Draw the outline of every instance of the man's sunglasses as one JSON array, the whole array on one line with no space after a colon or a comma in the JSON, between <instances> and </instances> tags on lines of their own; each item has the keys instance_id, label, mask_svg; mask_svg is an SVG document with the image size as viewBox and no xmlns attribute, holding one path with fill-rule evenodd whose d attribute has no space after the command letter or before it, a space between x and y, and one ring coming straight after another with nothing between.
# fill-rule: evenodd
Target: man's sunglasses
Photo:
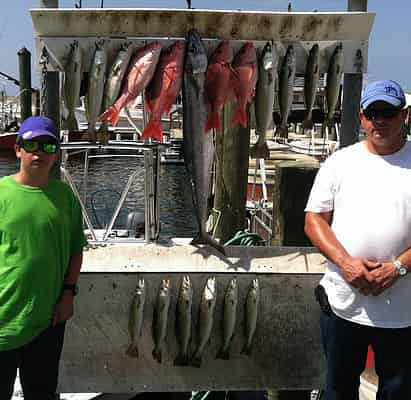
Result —
<instances>
[{"instance_id":1,"label":"man's sunglasses","mask_svg":"<svg viewBox=\"0 0 411 400\"><path fill-rule=\"evenodd\" d=\"M22 140L20 144L21 147L28 153L33 153L39 151L41 151L48 154L53 154L57 152L58 148L57 144L52 142L43 142L45 143L34 141L28 141Z\"/></svg>"},{"instance_id":2,"label":"man's sunglasses","mask_svg":"<svg viewBox=\"0 0 411 400\"><path fill-rule=\"evenodd\" d=\"M391 119L397 116L400 112L400 110L396 109L367 109L363 111L363 113L366 119L370 120L374 120L378 118L389 119Z\"/></svg>"}]
</instances>

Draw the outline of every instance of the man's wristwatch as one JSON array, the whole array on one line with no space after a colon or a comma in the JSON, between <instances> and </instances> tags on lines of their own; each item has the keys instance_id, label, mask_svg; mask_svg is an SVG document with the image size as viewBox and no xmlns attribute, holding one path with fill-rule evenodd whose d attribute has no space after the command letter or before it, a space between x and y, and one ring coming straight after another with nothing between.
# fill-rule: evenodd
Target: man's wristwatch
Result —
<instances>
[{"instance_id":1,"label":"man's wristwatch","mask_svg":"<svg viewBox=\"0 0 411 400\"><path fill-rule=\"evenodd\" d=\"M75 284L69 284L65 283L63 286L63 291L67 291L66 290L71 292L73 296L76 296L78 293L78 286Z\"/></svg>"},{"instance_id":2,"label":"man's wristwatch","mask_svg":"<svg viewBox=\"0 0 411 400\"><path fill-rule=\"evenodd\" d=\"M400 276L405 276L408 272L408 271L407 267L403 264L397 259L393 261L393 263L397 270Z\"/></svg>"}]
</instances>

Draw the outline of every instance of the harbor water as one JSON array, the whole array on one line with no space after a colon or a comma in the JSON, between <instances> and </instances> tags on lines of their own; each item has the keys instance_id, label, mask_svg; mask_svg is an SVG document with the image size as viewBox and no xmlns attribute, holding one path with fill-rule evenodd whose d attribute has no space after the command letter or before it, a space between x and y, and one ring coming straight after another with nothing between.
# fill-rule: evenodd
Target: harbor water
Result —
<instances>
[{"instance_id":1,"label":"harbor water","mask_svg":"<svg viewBox=\"0 0 411 400\"><path fill-rule=\"evenodd\" d=\"M123 190L130 175L136 170L142 169L143 163L143 158L121 158L98 158L90 160L87 187L86 205L88 213L94 226L98 228L103 227L108 224ZM160 238L179 237L192 237L196 236L197 226L192 201L191 189L188 183L188 177L184 165L162 164L160 174L160 215L161 225ZM125 227L128 213L135 211L144 212L144 175L139 175L133 183L120 213L113 228L121 229ZM80 194L83 195L83 183L84 161L83 157L70 157L67 166ZM0 152L0 178L17 172L19 165L14 153L6 152Z\"/></svg>"}]
</instances>

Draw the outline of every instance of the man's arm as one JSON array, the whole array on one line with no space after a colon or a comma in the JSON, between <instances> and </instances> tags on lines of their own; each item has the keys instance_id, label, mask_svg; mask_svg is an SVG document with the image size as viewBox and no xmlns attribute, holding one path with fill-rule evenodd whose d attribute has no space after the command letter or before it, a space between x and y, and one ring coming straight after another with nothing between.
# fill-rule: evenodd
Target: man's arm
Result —
<instances>
[{"instance_id":1,"label":"man's arm","mask_svg":"<svg viewBox=\"0 0 411 400\"><path fill-rule=\"evenodd\" d=\"M64 290L61 295L59 300L55 308L52 325L56 325L57 323L65 321L69 319L73 316L74 310L73 301L74 303L74 298L73 293L67 290ZM78 280L80 273L82 262L83 256L82 252L71 256L69 263L68 269L65 277L64 284L76 284Z\"/></svg>"},{"instance_id":2,"label":"man's arm","mask_svg":"<svg viewBox=\"0 0 411 400\"><path fill-rule=\"evenodd\" d=\"M322 254L339 268L347 282L354 287L360 290L362 294L367 295L371 293L373 289L373 277L369 269L381 266L380 262L372 262L365 259L352 257L338 240L331 228L332 212L321 212L322 213L307 212L305 220L305 232L315 247L317 247Z\"/></svg>"}]
</instances>

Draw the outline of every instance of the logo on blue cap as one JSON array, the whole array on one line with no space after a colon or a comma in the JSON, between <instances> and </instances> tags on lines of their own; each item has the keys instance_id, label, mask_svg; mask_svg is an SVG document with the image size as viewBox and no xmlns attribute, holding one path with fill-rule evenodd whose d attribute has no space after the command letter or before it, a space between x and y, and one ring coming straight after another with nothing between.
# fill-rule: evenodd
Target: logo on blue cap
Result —
<instances>
[{"instance_id":1,"label":"logo on blue cap","mask_svg":"<svg viewBox=\"0 0 411 400\"><path fill-rule=\"evenodd\" d=\"M361 108L365 109L371 104L377 101L383 101L388 103L397 108L403 108L406 103L405 95L401 87L397 82L390 80L383 80L370 83L364 90L363 96L361 100Z\"/></svg>"},{"instance_id":2,"label":"logo on blue cap","mask_svg":"<svg viewBox=\"0 0 411 400\"><path fill-rule=\"evenodd\" d=\"M47 136L52 137L55 141L59 142L59 136L57 132L57 128L53 120L47 117L43 116L31 116L24 120L20 127L17 137L17 140L22 139L27 140L31 140L37 137L43 136Z\"/></svg>"}]
</instances>

